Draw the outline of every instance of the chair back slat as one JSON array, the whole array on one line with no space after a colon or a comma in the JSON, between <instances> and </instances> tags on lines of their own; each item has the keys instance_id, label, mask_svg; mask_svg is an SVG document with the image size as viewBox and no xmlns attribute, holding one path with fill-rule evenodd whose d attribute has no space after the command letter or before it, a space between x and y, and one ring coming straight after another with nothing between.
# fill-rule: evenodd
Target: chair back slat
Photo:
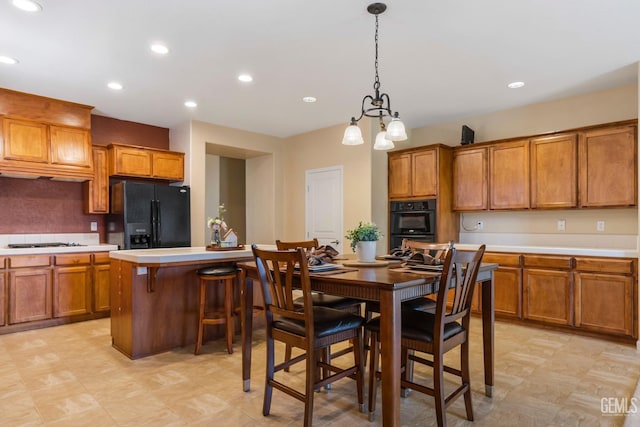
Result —
<instances>
[{"instance_id":1,"label":"chair back slat","mask_svg":"<svg viewBox=\"0 0 640 427\"><path fill-rule=\"evenodd\" d=\"M428 255L436 259L444 260L446 256L448 251L454 247L454 242L450 241L446 243L433 243L410 240L405 238L402 242L401 249L403 251L420 252Z\"/></svg>"},{"instance_id":2,"label":"chair back slat","mask_svg":"<svg viewBox=\"0 0 640 427\"><path fill-rule=\"evenodd\" d=\"M316 249L320 246L317 238L311 240L295 241L286 241L276 240L276 246L278 250L289 250L293 249L302 248L308 251L312 249Z\"/></svg>"},{"instance_id":3,"label":"chair back slat","mask_svg":"<svg viewBox=\"0 0 640 427\"><path fill-rule=\"evenodd\" d=\"M485 245L482 245L477 251L460 251L453 248L449 250L446 256L437 297L436 318L436 328L442 330L445 324L453 322L470 314L474 288L478 273L485 250ZM446 307L450 293L453 293L450 310Z\"/></svg>"},{"instance_id":4,"label":"chair back slat","mask_svg":"<svg viewBox=\"0 0 640 427\"><path fill-rule=\"evenodd\" d=\"M296 249L276 251L261 250L254 244L252 249L260 280L268 320L273 314L294 319L301 319L301 311L295 309L294 301L296 297L293 289L303 289L304 309L302 313L307 313L306 321L312 320L312 309L311 290L305 253L301 246ZM294 274L298 269L300 274Z\"/></svg>"}]
</instances>

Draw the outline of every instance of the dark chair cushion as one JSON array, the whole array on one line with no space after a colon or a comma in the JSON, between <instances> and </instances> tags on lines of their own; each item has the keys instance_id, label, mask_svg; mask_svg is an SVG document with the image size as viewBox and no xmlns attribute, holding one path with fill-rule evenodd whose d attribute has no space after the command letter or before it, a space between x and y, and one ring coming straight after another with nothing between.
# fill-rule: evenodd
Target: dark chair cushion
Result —
<instances>
[{"instance_id":1,"label":"dark chair cushion","mask_svg":"<svg viewBox=\"0 0 640 427\"><path fill-rule=\"evenodd\" d=\"M429 298L424 297L420 297L415 299L402 302L403 309L410 309L435 313L436 307L436 302ZM370 301L366 303L366 310L375 313L380 313L380 307L379 302L375 301Z\"/></svg>"},{"instance_id":2,"label":"dark chair cushion","mask_svg":"<svg viewBox=\"0 0 640 427\"><path fill-rule=\"evenodd\" d=\"M364 323L364 319L360 316L355 315L345 311L325 307L313 306L314 318L314 324L315 336L319 338L343 331L361 327ZM302 336L305 336L305 329L304 322L285 318L279 318L273 322L273 327L282 330Z\"/></svg>"},{"instance_id":3,"label":"dark chair cushion","mask_svg":"<svg viewBox=\"0 0 640 427\"><path fill-rule=\"evenodd\" d=\"M429 312L414 310L402 310L402 337L409 339L420 340L426 342L433 342L433 336L435 320L435 315ZM444 331L444 341L465 330L456 322L445 325ZM365 324L365 329L379 333L380 329L380 318L376 317Z\"/></svg>"},{"instance_id":4,"label":"dark chair cushion","mask_svg":"<svg viewBox=\"0 0 640 427\"><path fill-rule=\"evenodd\" d=\"M236 273L239 270L233 266L211 266L209 267L205 267L197 270L197 275L202 276L220 276L232 274Z\"/></svg>"},{"instance_id":5,"label":"dark chair cushion","mask_svg":"<svg viewBox=\"0 0 640 427\"><path fill-rule=\"evenodd\" d=\"M318 306L331 308L336 309L345 309L350 308L362 302L358 300L350 298L331 295L326 294L322 293L314 292L312 294L312 302L314 306ZM294 300L294 306L299 307L303 307L303 297L299 297Z\"/></svg>"}]
</instances>

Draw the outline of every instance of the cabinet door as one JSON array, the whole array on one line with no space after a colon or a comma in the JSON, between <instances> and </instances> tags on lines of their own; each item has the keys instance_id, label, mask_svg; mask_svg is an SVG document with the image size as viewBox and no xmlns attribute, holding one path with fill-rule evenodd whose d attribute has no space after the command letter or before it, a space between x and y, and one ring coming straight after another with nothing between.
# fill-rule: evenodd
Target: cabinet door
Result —
<instances>
[{"instance_id":1,"label":"cabinet door","mask_svg":"<svg viewBox=\"0 0 640 427\"><path fill-rule=\"evenodd\" d=\"M629 276L606 274L600 274L577 272L575 276L576 283L575 296L575 326L585 329L625 336L635 336L633 332L633 306L634 302L633 285L633 278Z\"/></svg>"},{"instance_id":2,"label":"cabinet door","mask_svg":"<svg viewBox=\"0 0 640 427\"><path fill-rule=\"evenodd\" d=\"M51 269L27 269L9 272L9 323L13 324L31 321L50 319L52 315L51 274Z\"/></svg>"},{"instance_id":3,"label":"cabinet door","mask_svg":"<svg viewBox=\"0 0 640 427\"><path fill-rule=\"evenodd\" d=\"M49 163L49 157L48 127L44 124L36 122L4 118L3 123L4 151L4 160L15 160L42 163Z\"/></svg>"},{"instance_id":4,"label":"cabinet door","mask_svg":"<svg viewBox=\"0 0 640 427\"><path fill-rule=\"evenodd\" d=\"M153 167L152 174L154 178L158 178L179 181L184 180L184 155L181 153L159 152L152 152L152 161Z\"/></svg>"},{"instance_id":5,"label":"cabinet door","mask_svg":"<svg viewBox=\"0 0 640 427\"><path fill-rule=\"evenodd\" d=\"M494 305L496 314L500 314L507 317L522 319L522 269L514 267L499 267L494 273L495 298Z\"/></svg>"},{"instance_id":6,"label":"cabinet door","mask_svg":"<svg viewBox=\"0 0 640 427\"><path fill-rule=\"evenodd\" d=\"M453 209L458 211L487 210L487 169L488 161L486 148L455 151L453 157L453 174L454 192Z\"/></svg>"},{"instance_id":7,"label":"cabinet door","mask_svg":"<svg viewBox=\"0 0 640 427\"><path fill-rule=\"evenodd\" d=\"M79 266L77 267L61 267L55 269L54 294L54 317L61 317L89 313L90 311L90 282L89 267L85 266Z\"/></svg>"},{"instance_id":8,"label":"cabinet door","mask_svg":"<svg viewBox=\"0 0 640 427\"><path fill-rule=\"evenodd\" d=\"M523 294L524 299L523 303L524 317L526 319L535 320L550 323L569 325L573 325L573 305L572 274L566 271L562 271L535 269L524 269Z\"/></svg>"},{"instance_id":9,"label":"cabinet door","mask_svg":"<svg viewBox=\"0 0 640 427\"><path fill-rule=\"evenodd\" d=\"M637 161L636 126L625 126L606 129L601 129L585 132L580 135L579 155L580 159L580 207L625 206L635 206L637 202Z\"/></svg>"},{"instance_id":10,"label":"cabinet door","mask_svg":"<svg viewBox=\"0 0 640 427\"><path fill-rule=\"evenodd\" d=\"M572 208L577 207L578 170L577 165L577 135L571 134L538 138L531 140L531 208Z\"/></svg>"},{"instance_id":11,"label":"cabinet door","mask_svg":"<svg viewBox=\"0 0 640 427\"><path fill-rule=\"evenodd\" d=\"M426 151L412 153L412 166L411 195L415 197L437 197L438 176L437 163L437 152L435 149L425 150Z\"/></svg>"},{"instance_id":12,"label":"cabinet door","mask_svg":"<svg viewBox=\"0 0 640 427\"><path fill-rule=\"evenodd\" d=\"M109 311L110 309L110 264L105 264L103 265L95 265L93 275L93 293L94 299L93 308L94 312Z\"/></svg>"},{"instance_id":13,"label":"cabinet door","mask_svg":"<svg viewBox=\"0 0 640 427\"><path fill-rule=\"evenodd\" d=\"M111 165L110 175L113 175L151 177L152 173L152 162L151 153L145 150L133 148L129 148L118 146L114 146L112 153L113 158L110 159Z\"/></svg>"},{"instance_id":14,"label":"cabinet door","mask_svg":"<svg viewBox=\"0 0 640 427\"><path fill-rule=\"evenodd\" d=\"M55 126L50 126L51 150L51 163L54 164L88 168L92 169L93 163L90 136L89 131L84 129Z\"/></svg>"},{"instance_id":15,"label":"cabinet door","mask_svg":"<svg viewBox=\"0 0 640 427\"><path fill-rule=\"evenodd\" d=\"M109 213L109 187L108 164L108 156L106 147L93 147L94 178L84 183L84 201L85 213L94 214L100 214Z\"/></svg>"},{"instance_id":16,"label":"cabinet door","mask_svg":"<svg viewBox=\"0 0 640 427\"><path fill-rule=\"evenodd\" d=\"M489 179L490 209L523 209L529 207L529 141L517 141L515 142L497 144L489 148Z\"/></svg>"},{"instance_id":17,"label":"cabinet door","mask_svg":"<svg viewBox=\"0 0 640 427\"><path fill-rule=\"evenodd\" d=\"M403 198L410 197L411 193L411 158L410 154L406 154L396 155L392 153L388 153L388 198Z\"/></svg>"}]
</instances>

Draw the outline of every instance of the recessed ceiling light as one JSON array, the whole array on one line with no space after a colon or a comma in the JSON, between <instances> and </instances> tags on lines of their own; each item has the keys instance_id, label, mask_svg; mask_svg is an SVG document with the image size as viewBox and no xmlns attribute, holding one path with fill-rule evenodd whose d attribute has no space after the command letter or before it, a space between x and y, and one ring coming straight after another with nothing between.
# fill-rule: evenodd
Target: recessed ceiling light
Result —
<instances>
[{"instance_id":1,"label":"recessed ceiling light","mask_svg":"<svg viewBox=\"0 0 640 427\"><path fill-rule=\"evenodd\" d=\"M12 65L17 64L19 61L16 59L11 57L5 56L0 56L0 63Z\"/></svg>"},{"instance_id":2,"label":"recessed ceiling light","mask_svg":"<svg viewBox=\"0 0 640 427\"><path fill-rule=\"evenodd\" d=\"M524 86L525 84L525 83L520 81L516 81L516 82L509 83L507 86L512 89L520 88Z\"/></svg>"},{"instance_id":3,"label":"recessed ceiling light","mask_svg":"<svg viewBox=\"0 0 640 427\"><path fill-rule=\"evenodd\" d=\"M163 55L168 54L169 50L168 47L162 44L158 43L155 43L151 45L150 48L153 52Z\"/></svg>"},{"instance_id":4,"label":"recessed ceiling light","mask_svg":"<svg viewBox=\"0 0 640 427\"><path fill-rule=\"evenodd\" d=\"M313 103L317 101L317 98L312 96L307 96L302 98L303 102L308 103Z\"/></svg>"},{"instance_id":5,"label":"recessed ceiling light","mask_svg":"<svg viewBox=\"0 0 640 427\"><path fill-rule=\"evenodd\" d=\"M242 74L238 76L238 80L242 81L243 82L249 82L253 81L253 77L247 74Z\"/></svg>"},{"instance_id":6,"label":"recessed ceiling light","mask_svg":"<svg viewBox=\"0 0 640 427\"><path fill-rule=\"evenodd\" d=\"M115 90L121 90L123 89L123 85L117 82L109 82L107 85L110 89Z\"/></svg>"},{"instance_id":7,"label":"recessed ceiling light","mask_svg":"<svg viewBox=\"0 0 640 427\"><path fill-rule=\"evenodd\" d=\"M189 101L184 102L184 105L189 108L193 108L197 107L197 103L194 101L189 100Z\"/></svg>"},{"instance_id":8,"label":"recessed ceiling light","mask_svg":"<svg viewBox=\"0 0 640 427\"><path fill-rule=\"evenodd\" d=\"M24 11L31 12L36 12L42 10L42 6L36 2L31 0L13 0L12 2L14 6Z\"/></svg>"}]
</instances>

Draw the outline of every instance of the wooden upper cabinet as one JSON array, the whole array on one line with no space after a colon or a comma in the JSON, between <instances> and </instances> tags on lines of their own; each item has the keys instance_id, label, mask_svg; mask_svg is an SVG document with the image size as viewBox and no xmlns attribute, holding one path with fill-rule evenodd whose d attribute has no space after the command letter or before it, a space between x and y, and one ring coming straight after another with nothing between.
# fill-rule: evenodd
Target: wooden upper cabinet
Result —
<instances>
[{"instance_id":1,"label":"wooden upper cabinet","mask_svg":"<svg viewBox=\"0 0 640 427\"><path fill-rule=\"evenodd\" d=\"M391 152L393 153L388 153L388 194L389 198L406 198L410 197L411 191L411 154L400 154Z\"/></svg>"},{"instance_id":2,"label":"wooden upper cabinet","mask_svg":"<svg viewBox=\"0 0 640 427\"><path fill-rule=\"evenodd\" d=\"M579 152L580 178L580 207L633 206L637 205L637 151L636 126L617 126L608 128L596 129L580 133Z\"/></svg>"},{"instance_id":3,"label":"wooden upper cabinet","mask_svg":"<svg viewBox=\"0 0 640 427\"><path fill-rule=\"evenodd\" d=\"M104 214L109 213L109 186L108 163L108 155L106 147L97 146L92 149L94 168L94 176L92 180L85 182L83 190L84 194L84 212L90 214Z\"/></svg>"},{"instance_id":4,"label":"wooden upper cabinet","mask_svg":"<svg viewBox=\"0 0 640 427\"><path fill-rule=\"evenodd\" d=\"M27 162L44 163L49 163L49 146L48 125L31 121L3 118L3 125L4 149L3 160L14 160Z\"/></svg>"},{"instance_id":5,"label":"wooden upper cabinet","mask_svg":"<svg viewBox=\"0 0 640 427\"><path fill-rule=\"evenodd\" d=\"M175 152L162 152L154 151L152 154L153 176L155 178L182 181L184 178L184 154Z\"/></svg>"},{"instance_id":6,"label":"wooden upper cabinet","mask_svg":"<svg viewBox=\"0 0 640 427\"><path fill-rule=\"evenodd\" d=\"M91 168L93 163L92 158L92 149L90 135L90 131L83 129L55 126L50 126L51 159L51 163L55 164Z\"/></svg>"},{"instance_id":7,"label":"wooden upper cabinet","mask_svg":"<svg viewBox=\"0 0 640 427\"><path fill-rule=\"evenodd\" d=\"M110 145L110 156L109 175L124 176L128 176L151 177L152 173L152 163L151 152L143 149L117 145Z\"/></svg>"},{"instance_id":8,"label":"wooden upper cabinet","mask_svg":"<svg viewBox=\"0 0 640 427\"><path fill-rule=\"evenodd\" d=\"M419 197L423 198L428 197L437 197L438 179L437 148L429 148L418 151L410 152L394 152L388 153L388 167L389 199L403 199L415 197Z\"/></svg>"},{"instance_id":9,"label":"wooden upper cabinet","mask_svg":"<svg viewBox=\"0 0 640 427\"><path fill-rule=\"evenodd\" d=\"M184 180L184 153L142 147L111 144L109 147L109 176L132 177L140 177L176 181L180 181Z\"/></svg>"},{"instance_id":10,"label":"wooden upper cabinet","mask_svg":"<svg viewBox=\"0 0 640 427\"><path fill-rule=\"evenodd\" d=\"M531 208L577 208L578 168L578 143L576 134L565 134L531 139Z\"/></svg>"},{"instance_id":11,"label":"wooden upper cabinet","mask_svg":"<svg viewBox=\"0 0 640 427\"><path fill-rule=\"evenodd\" d=\"M58 179L84 181L93 177L93 163L90 132L91 114L93 107L9 90L0 88L0 126L2 130L2 143L0 147L0 175L10 177L47 177Z\"/></svg>"},{"instance_id":12,"label":"wooden upper cabinet","mask_svg":"<svg viewBox=\"0 0 640 427\"><path fill-rule=\"evenodd\" d=\"M438 194L438 172L437 153L435 148L418 152L412 154L412 181L411 179L412 196L417 197L436 197Z\"/></svg>"},{"instance_id":13,"label":"wooden upper cabinet","mask_svg":"<svg viewBox=\"0 0 640 427\"><path fill-rule=\"evenodd\" d=\"M488 208L487 199L488 189L487 174L488 164L487 147L468 149L454 151L453 156L453 209L460 211L485 210Z\"/></svg>"},{"instance_id":14,"label":"wooden upper cabinet","mask_svg":"<svg viewBox=\"0 0 640 427\"><path fill-rule=\"evenodd\" d=\"M524 140L493 145L489 147L489 157L490 209L524 209L529 208L529 140Z\"/></svg>"}]
</instances>

